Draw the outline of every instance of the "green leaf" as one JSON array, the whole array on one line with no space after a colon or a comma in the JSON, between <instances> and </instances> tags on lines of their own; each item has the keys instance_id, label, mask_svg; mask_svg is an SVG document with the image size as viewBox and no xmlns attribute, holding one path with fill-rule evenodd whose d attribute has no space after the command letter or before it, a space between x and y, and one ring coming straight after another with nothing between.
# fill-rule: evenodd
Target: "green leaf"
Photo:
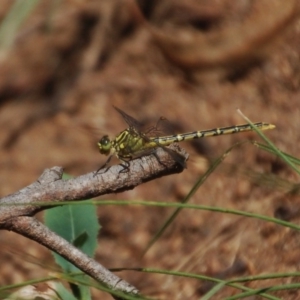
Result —
<instances>
[{"instance_id":1,"label":"green leaf","mask_svg":"<svg viewBox=\"0 0 300 300\"><path fill-rule=\"evenodd\" d=\"M96 207L94 204L88 203L84 204L82 201L81 205L71 205L73 204L59 206L49 209L45 212L45 224L50 229L65 239L79 249L89 256L93 258L97 245L97 238L100 227L97 216ZM53 252L56 262L67 272L75 272L79 270L57 254ZM73 177L65 173L63 175L63 179L69 179Z\"/></svg>"},{"instance_id":2,"label":"green leaf","mask_svg":"<svg viewBox=\"0 0 300 300\"><path fill-rule=\"evenodd\" d=\"M97 244L97 237L100 226L99 227L95 206L91 204L83 204L81 205L65 205L47 210L45 214L45 223L49 228L81 250L89 256L93 257ZM59 255L54 252L55 261L67 272L76 272L78 269Z\"/></svg>"},{"instance_id":3,"label":"green leaf","mask_svg":"<svg viewBox=\"0 0 300 300\"><path fill-rule=\"evenodd\" d=\"M71 204L48 209L45 214L45 224L53 231L71 243L76 247L89 256L93 258L97 245L97 240L98 232L100 228L96 212L96 206L92 204L73 205ZM74 296L78 299L91 299L89 287L73 284L71 282L70 287ZM52 252L56 262L67 273L80 271L75 266L56 253ZM76 278L82 277L77 275ZM62 299L69 299L68 297L64 298Z\"/></svg>"},{"instance_id":4,"label":"green leaf","mask_svg":"<svg viewBox=\"0 0 300 300\"><path fill-rule=\"evenodd\" d=\"M78 299L74 297L62 284L58 282L57 284L56 282L56 292L60 298L60 299L65 300L76 300Z\"/></svg>"}]
</instances>

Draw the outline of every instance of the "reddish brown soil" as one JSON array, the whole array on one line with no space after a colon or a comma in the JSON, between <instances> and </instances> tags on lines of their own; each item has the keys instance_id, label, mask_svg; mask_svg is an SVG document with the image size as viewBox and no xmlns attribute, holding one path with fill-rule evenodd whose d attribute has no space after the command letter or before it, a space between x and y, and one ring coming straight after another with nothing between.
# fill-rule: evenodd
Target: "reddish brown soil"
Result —
<instances>
[{"instance_id":1,"label":"reddish brown soil","mask_svg":"<svg viewBox=\"0 0 300 300\"><path fill-rule=\"evenodd\" d=\"M70 0L51 6L52 1L41 1L20 29L12 47L0 53L0 146L0 196L12 193L34 181L46 167L63 166L66 172L75 176L96 170L106 159L97 153L96 141L105 133L114 136L127 126L111 105L117 106L141 121L154 122L163 114L179 132L232 125L245 122L235 109L240 108L252 121L264 121L276 124L277 128L265 134L282 150L297 157L299 153L300 127L299 95L300 77L300 21L296 1L201 1L138 1L145 20L131 1L80 1ZM142 251L172 210L146 207L99 207L99 221L102 225L96 259L106 267L148 267L196 273L228 279L240 276L300 271L299 232L256 219L215 212L187 210L181 212L169 229L144 257L140 258ZM232 150L219 169L210 176L192 199L192 203L235 209L271 216L276 215L298 224L300 199L297 195L287 196L289 185L281 186L279 178L297 183L298 177L278 159L248 143ZM159 179L118 195L108 195L102 199L148 200L173 202L182 200L196 181L207 169L209 159L216 158L236 142L260 138L253 133L202 140L196 143L183 145L191 154L187 170L180 174ZM29 240L12 233L2 231L0 237L1 285L17 283L47 275L54 263L49 251ZM199 299L211 286L201 281L161 275L127 272L117 274L137 287L143 294L160 299ZM298 277L248 283L251 288L298 282ZM297 299L300 295L299 289L274 293L278 297L284 299ZM234 288L225 288L213 299L222 299L237 292ZM12 1L7 0L0 9L0 18L5 17ZM108 295L93 291L94 299L112 299ZM260 173L266 174L266 178L257 178Z\"/></svg>"}]
</instances>

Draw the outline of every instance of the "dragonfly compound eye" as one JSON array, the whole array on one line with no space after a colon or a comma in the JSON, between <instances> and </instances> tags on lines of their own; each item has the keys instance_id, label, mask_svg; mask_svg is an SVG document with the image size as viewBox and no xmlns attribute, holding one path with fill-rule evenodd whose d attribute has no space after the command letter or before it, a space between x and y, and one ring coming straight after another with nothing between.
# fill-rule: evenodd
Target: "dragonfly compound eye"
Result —
<instances>
[{"instance_id":1,"label":"dragonfly compound eye","mask_svg":"<svg viewBox=\"0 0 300 300\"><path fill-rule=\"evenodd\" d=\"M111 143L111 142L108 136L106 135L101 138L101 139L98 143L99 150L101 154L109 154L110 151L112 146Z\"/></svg>"}]
</instances>

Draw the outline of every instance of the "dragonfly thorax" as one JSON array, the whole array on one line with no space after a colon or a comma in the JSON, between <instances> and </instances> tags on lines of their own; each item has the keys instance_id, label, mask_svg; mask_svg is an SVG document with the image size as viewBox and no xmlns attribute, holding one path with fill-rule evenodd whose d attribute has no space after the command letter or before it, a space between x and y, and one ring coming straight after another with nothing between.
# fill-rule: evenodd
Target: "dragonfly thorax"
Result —
<instances>
[{"instance_id":1,"label":"dragonfly thorax","mask_svg":"<svg viewBox=\"0 0 300 300\"><path fill-rule=\"evenodd\" d=\"M98 145L99 149L99 151L101 154L108 155L110 152L112 147L112 143L109 137L107 136L109 135L104 135L99 141L97 145Z\"/></svg>"}]
</instances>

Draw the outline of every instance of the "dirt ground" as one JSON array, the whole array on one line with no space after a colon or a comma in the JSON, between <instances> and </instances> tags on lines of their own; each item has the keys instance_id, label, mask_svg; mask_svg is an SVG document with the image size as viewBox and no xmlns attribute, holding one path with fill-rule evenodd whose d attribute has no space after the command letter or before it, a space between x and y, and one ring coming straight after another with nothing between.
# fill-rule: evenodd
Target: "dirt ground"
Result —
<instances>
[{"instance_id":1,"label":"dirt ground","mask_svg":"<svg viewBox=\"0 0 300 300\"><path fill-rule=\"evenodd\" d=\"M300 125L299 100L300 72L300 22L298 1L240 0L138 1L137 6L130 0L69 1L40 1L17 32L12 47L1 47L0 58L0 183L0 197L12 193L36 180L45 168L62 165L66 172L74 176L94 171L107 159L98 153L96 143L103 134L114 136L127 126L112 106L120 108L140 121L153 123L163 114L178 132L191 131L245 123L237 111L237 107L253 121L263 121L276 124L276 129L265 133L281 150L297 157ZM139 258L147 244L173 210L144 207L102 207L98 209L99 221L102 225L96 259L107 268L124 267L147 267L196 273L226 279L242 276L288 272L300 271L299 233L284 227L255 219L208 211L185 210L143 258ZM276 157L246 143L230 152L223 164L207 180L192 199L191 203L235 209L278 217L299 225L300 200L296 193L289 195L289 182L297 184L299 177ZM180 202L202 174L207 170L210 160L218 157L236 142L260 139L254 132L206 139L181 145L190 153L188 167L183 173L162 178L142 185L128 192L104 196L103 199L123 199ZM48 250L25 238L3 231L0 236L0 282L2 286L48 275L55 262ZM156 299L198 299L212 287L209 283L178 277L132 272L122 272L117 274L137 287L143 294ZM298 283L297 276L255 282L245 284L253 289L279 284ZM281 299L299 299L300 290L292 289L273 293ZM0 8L0 20L7 16L13 1L5 0ZM213 299L221 299L237 293L236 289L226 287ZM112 299L109 295L93 290L94 299ZM267 176L257 179L261 173Z\"/></svg>"}]
</instances>

